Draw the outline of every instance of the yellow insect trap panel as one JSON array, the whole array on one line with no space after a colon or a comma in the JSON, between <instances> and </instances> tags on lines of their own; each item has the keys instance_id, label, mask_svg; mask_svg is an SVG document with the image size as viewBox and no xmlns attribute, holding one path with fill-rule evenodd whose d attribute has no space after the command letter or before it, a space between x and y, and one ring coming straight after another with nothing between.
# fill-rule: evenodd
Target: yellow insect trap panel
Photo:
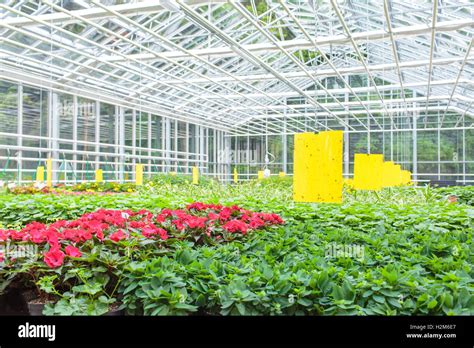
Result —
<instances>
[{"instance_id":1,"label":"yellow insect trap panel","mask_svg":"<svg viewBox=\"0 0 474 348\"><path fill-rule=\"evenodd\" d=\"M343 184L342 171L342 149L343 131L328 131L316 134L312 133L301 133L295 135L294 166L294 174L293 178L294 188L294 200L297 202L317 202L338 203L342 202L342 188Z\"/></svg>"},{"instance_id":2,"label":"yellow insect trap panel","mask_svg":"<svg viewBox=\"0 0 474 348\"><path fill-rule=\"evenodd\" d=\"M383 154L355 154L354 161L354 188L358 190L379 190L382 188L383 168Z\"/></svg>"}]
</instances>

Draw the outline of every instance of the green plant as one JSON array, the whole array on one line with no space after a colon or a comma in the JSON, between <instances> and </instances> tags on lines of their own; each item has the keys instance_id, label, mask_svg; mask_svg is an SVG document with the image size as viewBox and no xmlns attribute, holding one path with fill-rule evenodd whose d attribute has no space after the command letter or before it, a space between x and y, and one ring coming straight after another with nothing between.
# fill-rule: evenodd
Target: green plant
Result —
<instances>
[{"instance_id":1,"label":"green plant","mask_svg":"<svg viewBox=\"0 0 474 348\"><path fill-rule=\"evenodd\" d=\"M27 196L0 195L0 220L3 225L22 225L37 219L50 222L62 218L75 218L84 213L101 207L112 208L156 209L166 207L176 208L197 200L228 205L238 204L255 211L274 211L284 218L286 225L223 244L197 246L186 240L176 241L171 250L141 248L115 270L120 269L120 283L114 296L130 314L161 315L165 314L266 315L470 315L474 314L473 255L474 210L467 203L473 189L416 187L385 189L379 192L345 191L343 204L301 204L292 202L291 179L274 179L225 186L212 182L208 186L165 182L140 191L137 195L91 196L80 197L39 195ZM362 255L347 254L339 249L349 246L361 247ZM448 204L445 196L456 193L460 196L458 204ZM78 268L91 267L84 264L77 264ZM85 296L75 292L74 298Z\"/></svg>"}]
</instances>

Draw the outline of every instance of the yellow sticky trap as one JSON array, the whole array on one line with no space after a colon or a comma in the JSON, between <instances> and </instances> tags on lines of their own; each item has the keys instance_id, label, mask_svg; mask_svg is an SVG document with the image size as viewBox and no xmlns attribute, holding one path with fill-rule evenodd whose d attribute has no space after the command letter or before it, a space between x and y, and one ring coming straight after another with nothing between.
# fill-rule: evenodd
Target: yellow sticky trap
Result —
<instances>
[{"instance_id":1,"label":"yellow sticky trap","mask_svg":"<svg viewBox=\"0 0 474 348\"><path fill-rule=\"evenodd\" d=\"M176 176L176 172L172 171L168 173L172 176Z\"/></svg>"},{"instance_id":2,"label":"yellow sticky trap","mask_svg":"<svg viewBox=\"0 0 474 348\"><path fill-rule=\"evenodd\" d=\"M198 167L194 166L192 169L192 183L197 185L199 182L199 171Z\"/></svg>"},{"instance_id":3,"label":"yellow sticky trap","mask_svg":"<svg viewBox=\"0 0 474 348\"><path fill-rule=\"evenodd\" d=\"M285 177L286 175L286 173L282 171L280 172L279 173L279 177Z\"/></svg>"},{"instance_id":4,"label":"yellow sticky trap","mask_svg":"<svg viewBox=\"0 0 474 348\"><path fill-rule=\"evenodd\" d=\"M103 173L102 169L97 169L95 172L95 179L96 183L102 183L103 181Z\"/></svg>"},{"instance_id":5,"label":"yellow sticky trap","mask_svg":"<svg viewBox=\"0 0 474 348\"><path fill-rule=\"evenodd\" d=\"M135 169L135 183L138 187L139 186L143 185L143 164L136 164Z\"/></svg>"},{"instance_id":6,"label":"yellow sticky trap","mask_svg":"<svg viewBox=\"0 0 474 348\"><path fill-rule=\"evenodd\" d=\"M322 144L320 154L321 162L325 163L325 171L318 171L318 187L321 192L319 199L320 202L342 203L343 171L343 131L326 131L318 134L321 138Z\"/></svg>"},{"instance_id":7,"label":"yellow sticky trap","mask_svg":"<svg viewBox=\"0 0 474 348\"><path fill-rule=\"evenodd\" d=\"M404 185L410 185L411 183L411 175L410 171L406 170L402 170L401 175L401 184Z\"/></svg>"},{"instance_id":8,"label":"yellow sticky trap","mask_svg":"<svg viewBox=\"0 0 474 348\"><path fill-rule=\"evenodd\" d=\"M233 179L234 183L238 183L238 175L237 168L234 168L233 177Z\"/></svg>"},{"instance_id":9,"label":"yellow sticky trap","mask_svg":"<svg viewBox=\"0 0 474 348\"><path fill-rule=\"evenodd\" d=\"M38 166L36 172L36 182L44 182L44 166Z\"/></svg>"},{"instance_id":10,"label":"yellow sticky trap","mask_svg":"<svg viewBox=\"0 0 474 348\"><path fill-rule=\"evenodd\" d=\"M296 202L311 202L316 201L315 191L314 187L308 187L310 183L309 177L315 178L316 172L314 164L316 160L315 155L317 151L317 144L318 138L316 134L312 133L301 133L299 134L295 134L294 141L294 162L293 185L293 197Z\"/></svg>"},{"instance_id":11,"label":"yellow sticky trap","mask_svg":"<svg viewBox=\"0 0 474 348\"><path fill-rule=\"evenodd\" d=\"M401 175L402 173L402 185L411 185L411 172L407 170L402 170Z\"/></svg>"},{"instance_id":12,"label":"yellow sticky trap","mask_svg":"<svg viewBox=\"0 0 474 348\"><path fill-rule=\"evenodd\" d=\"M384 158L383 154L371 154L370 157L371 174L372 182L371 189L375 190L379 190L382 189L383 173L383 164Z\"/></svg>"},{"instance_id":13,"label":"yellow sticky trap","mask_svg":"<svg viewBox=\"0 0 474 348\"><path fill-rule=\"evenodd\" d=\"M383 163L383 178L382 183L383 187L392 187L397 186L401 184L401 169L400 165L396 165L394 162L390 161Z\"/></svg>"},{"instance_id":14,"label":"yellow sticky trap","mask_svg":"<svg viewBox=\"0 0 474 348\"><path fill-rule=\"evenodd\" d=\"M383 164L383 154L355 154L354 159L354 188L358 190L378 190L382 188Z\"/></svg>"},{"instance_id":15,"label":"yellow sticky trap","mask_svg":"<svg viewBox=\"0 0 474 348\"><path fill-rule=\"evenodd\" d=\"M263 180L264 178L264 171L258 171L258 180Z\"/></svg>"},{"instance_id":16,"label":"yellow sticky trap","mask_svg":"<svg viewBox=\"0 0 474 348\"><path fill-rule=\"evenodd\" d=\"M402 184L402 180L401 167L400 165L394 165L393 168L393 174L394 186L399 186Z\"/></svg>"},{"instance_id":17,"label":"yellow sticky trap","mask_svg":"<svg viewBox=\"0 0 474 348\"><path fill-rule=\"evenodd\" d=\"M52 160L53 159L49 158L46 160L47 168L47 185L48 187L52 187Z\"/></svg>"},{"instance_id":18,"label":"yellow sticky trap","mask_svg":"<svg viewBox=\"0 0 474 348\"><path fill-rule=\"evenodd\" d=\"M389 161L385 162L383 162L382 171L383 172L382 185L384 187L389 187L393 186L391 178L391 174L392 170L393 162Z\"/></svg>"},{"instance_id":19,"label":"yellow sticky trap","mask_svg":"<svg viewBox=\"0 0 474 348\"><path fill-rule=\"evenodd\" d=\"M342 172L342 147L343 131L328 131L316 134L312 133L301 133L295 135L294 160L293 192L294 200L298 202L329 202L338 203L342 202L342 187L343 183Z\"/></svg>"}]
</instances>

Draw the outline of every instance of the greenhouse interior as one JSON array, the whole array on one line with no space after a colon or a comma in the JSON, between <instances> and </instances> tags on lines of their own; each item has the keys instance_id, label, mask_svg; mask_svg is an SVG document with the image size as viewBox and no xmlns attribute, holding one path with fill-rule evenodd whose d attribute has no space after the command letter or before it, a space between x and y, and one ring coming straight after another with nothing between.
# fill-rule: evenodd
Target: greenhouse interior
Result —
<instances>
[{"instance_id":1,"label":"greenhouse interior","mask_svg":"<svg viewBox=\"0 0 474 348\"><path fill-rule=\"evenodd\" d=\"M474 3L470 0L142 0L2 0L0 8L0 314L47 315L353 315L366 316L459 315L474 315L473 256L474 202Z\"/></svg>"}]
</instances>

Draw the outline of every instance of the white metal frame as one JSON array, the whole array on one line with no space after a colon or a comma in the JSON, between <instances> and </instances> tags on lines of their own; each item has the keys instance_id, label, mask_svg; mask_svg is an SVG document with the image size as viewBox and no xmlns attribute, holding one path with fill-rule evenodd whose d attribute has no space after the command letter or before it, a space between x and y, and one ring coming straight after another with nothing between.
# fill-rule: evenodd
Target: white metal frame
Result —
<instances>
[{"instance_id":1,"label":"white metal frame","mask_svg":"<svg viewBox=\"0 0 474 348\"><path fill-rule=\"evenodd\" d=\"M48 90L50 128L47 137L39 137L49 145L36 151L48 153L57 161L67 153L72 155L71 165L75 171L82 155L77 145L86 145L78 139L77 111L73 117L72 150L60 150L58 134L57 94L73 94L76 109L78 96L95 101L97 114L102 103L116 105L118 122L113 157L122 181L128 159L132 163L144 162L150 174L153 161L162 161L164 170L168 171L185 163L182 171L189 173L191 163L199 163L203 170L228 180L231 172L227 155L231 150L231 137L243 140L280 134L284 153L280 164L285 172L291 164L288 158L290 136L297 132L341 129L347 133L347 150L352 134L367 134L367 151L371 150L371 134L386 134L393 146L394 137L409 134L412 155L406 165L417 175L417 135L427 129L438 132L438 168L437 177L441 179L440 133L446 131L462 131L463 145L473 126L474 56L471 52L474 44L474 3L468 0L441 0L410 3L402 0L322 1L314 8L304 0L212 0L140 1L117 5L105 5L97 0L80 1L75 4L82 9L65 8L60 0L6 0L0 6L0 80L18 83L18 121L16 146L6 146L0 140L0 150L18 151L18 180L23 181L24 152L32 150L24 146L22 123L22 86L26 85ZM125 146L124 109L163 116L162 141L158 155L152 147L151 117L148 118L148 147ZM177 151L176 122L184 122L189 136L189 124L195 124L197 160L190 153L188 140L183 151ZM100 144L99 117L95 126L94 151L88 151L96 168L100 168L101 148L111 144ZM462 175L466 179L470 166L463 148ZM212 140L213 154L208 154L210 130L215 130ZM264 3L264 12L257 12L257 3ZM175 122L175 134L170 134L171 122ZM135 140L136 129L134 120L131 131ZM14 136L0 131L0 138ZM124 156L129 149L133 153L129 159ZM209 163L207 155L215 159L215 164ZM350 168L348 154L344 168Z\"/></svg>"}]
</instances>

